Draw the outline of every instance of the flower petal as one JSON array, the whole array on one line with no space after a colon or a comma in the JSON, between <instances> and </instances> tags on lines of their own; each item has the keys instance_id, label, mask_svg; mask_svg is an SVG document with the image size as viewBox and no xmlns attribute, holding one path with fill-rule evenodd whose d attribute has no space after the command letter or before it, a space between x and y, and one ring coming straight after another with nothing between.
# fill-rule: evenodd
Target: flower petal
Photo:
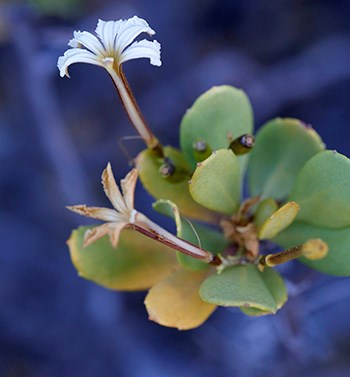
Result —
<instances>
[{"instance_id":1,"label":"flower petal","mask_svg":"<svg viewBox=\"0 0 350 377\"><path fill-rule=\"evenodd\" d=\"M94 242L106 235L110 230L109 225L110 224L106 223L101 225L87 230L84 235L84 239L83 246L84 248L90 245Z\"/></svg>"},{"instance_id":2,"label":"flower petal","mask_svg":"<svg viewBox=\"0 0 350 377\"><path fill-rule=\"evenodd\" d=\"M114 210L112 209L100 207L89 207L85 205L75 205L73 206L67 206L66 208L73 212L77 213L84 216L109 222L124 222L125 218L120 214Z\"/></svg>"},{"instance_id":3,"label":"flower petal","mask_svg":"<svg viewBox=\"0 0 350 377\"><path fill-rule=\"evenodd\" d=\"M92 52L97 55L103 55L105 54L105 50L103 45L102 44L94 35L89 32L83 31L84 32L78 31L74 31L74 38L69 41L68 45L71 47L75 48L79 48L82 46L81 45L85 47Z\"/></svg>"},{"instance_id":4,"label":"flower petal","mask_svg":"<svg viewBox=\"0 0 350 377\"><path fill-rule=\"evenodd\" d=\"M125 203L122 195L116 183L111 167L109 162L107 166L104 170L102 174L102 181L104 190L106 195L109 199L113 206L118 212L126 214L128 213L128 209Z\"/></svg>"},{"instance_id":5,"label":"flower petal","mask_svg":"<svg viewBox=\"0 0 350 377\"><path fill-rule=\"evenodd\" d=\"M149 27L148 23L144 19L134 16L123 23L120 27L117 38L116 38L114 47L116 52L120 54L137 36L144 32L148 33L150 35L154 35L155 31Z\"/></svg>"},{"instance_id":6,"label":"flower petal","mask_svg":"<svg viewBox=\"0 0 350 377\"><path fill-rule=\"evenodd\" d=\"M107 22L99 19L95 32L99 37L104 45L105 49L106 50L108 54L112 54L113 56L114 45L116 38L121 26L126 22L125 20L111 21L107 21Z\"/></svg>"},{"instance_id":7,"label":"flower petal","mask_svg":"<svg viewBox=\"0 0 350 377\"><path fill-rule=\"evenodd\" d=\"M131 211L134 209L134 198L135 188L138 177L138 172L136 169L132 169L126 176L125 178L120 181L123 194L124 201L128 210Z\"/></svg>"},{"instance_id":8,"label":"flower petal","mask_svg":"<svg viewBox=\"0 0 350 377\"><path fill-rule=\"evenodd\" d=\"M104 67L103 66L103 63L97 58L95 54L91 52L84 49L78 48L73 48L66 51L63 56L60 56L57 63L57 66L60 72L60 76L63 77L65 76L70 77L68 72L68 68L71 64L78 63L86 63Z\"/></svg>"},{"instance_id":9,"label":"flower petal","mask_svg":"<svg viewBox=\"0 0 350 377\"><path fill-rule=\"evenodd\" d=\"M175 271L175 272L153 286L146 297L145 303L150 319L164 326L173 327L183 330L195 328L205 322L215 309L217 305L209 304L201 300L199 293L199 288L204 280L207 276L207 271L187 271L183 269Z\"/></svg>"},{"instance_id":10,"label":"flower petal","mask_svg":"<svg viewBox=\"0 0 350 377\"><path fill-rule=\"evenodd\" d=\"M110 229L111 228L109 233L110 241L113 247L116 248L119 242L119 239L121 231L129 224L125 222L122 222L118 223L113 223L113 227L111 223L110 225Z\"/></svg>"},{"instance_id":11,"label":"flower petal","mask_svg":"<svg viewBox=\"0 0 350 377\"><path fill-rule=\"evenodd\" d=\"M160 53L160 43L156 41L141 40L135 42L125 50L123 52L121 55L119 65L129 60L140 58L149 58L152 65L157 66L161 66Z\"/></svg>"}]
</instances>

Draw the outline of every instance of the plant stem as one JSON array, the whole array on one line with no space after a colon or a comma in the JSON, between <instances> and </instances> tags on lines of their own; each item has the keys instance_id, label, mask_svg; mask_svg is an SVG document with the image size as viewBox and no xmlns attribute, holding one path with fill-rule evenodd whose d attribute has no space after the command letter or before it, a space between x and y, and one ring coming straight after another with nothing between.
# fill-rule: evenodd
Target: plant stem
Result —
<instances>
[{"instance_id":1,"label":"plant stem","mask_svg":"<svg viewBox=\"0 0 350 377\"><path fill-rule=\"evenodd\" d=\"M113 81L120 98L125 109L132 124L141 137L150 149L162 149L158 140L153 134L151 130L147 124L142 114L134 96L130 87L121 69L121 67L117 69L111 65L110 67L106 66L106 70L107 69Z\"/></svg>"},{"instance_id":2,"label":"plant stem","mask_svg":"<svg viewBox=\"0 0 350 377\"><path fill-rule=\"evenodd\" d=\"M303 255L302 251L303 245L299 245L289 249L281 251L281 252L274 254L269 254L265 256L262 256L259 262L260 265L272 267L289 261L293 259L295 259Z\"/></svg>"},{"instance_id":3,"label":"plant stem","mask_svg":"<svg viewBox=\"0 0 350 377\"><path fill-rule=\"evenodd\" d=\"M192 257L204 261L202 262L210 263L218 266L221 262L220 258L217 257L208 251L201 248L174 235L163 228L156 224L141 213L137 212L135 216L135 222L129 225L129 227L163 244Z\"/></svg>"}]
</instances>

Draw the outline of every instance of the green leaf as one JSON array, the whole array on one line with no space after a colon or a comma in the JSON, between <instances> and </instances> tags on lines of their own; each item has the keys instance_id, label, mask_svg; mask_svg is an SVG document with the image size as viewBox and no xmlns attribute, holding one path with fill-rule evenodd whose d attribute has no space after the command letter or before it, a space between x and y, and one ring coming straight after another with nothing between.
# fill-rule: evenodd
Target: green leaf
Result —
<instances>
[{"instance_id":1,"label":"green leaf","mask_svg":"<svg viewBox=\"0 0 350 377\"><path fill-rule=\"evenodd\" d=\"M182 225L182 221L178 208L175 203L169 200L160 199L152 204L153 209L154 209L158 212L170 217L175 221L177 237L181 238L185 238L183 236Z\"/></svg>"},{"instance_id":2,"label":"green leaf","mask_svg":"<svg viewBox=\"0 0 350 377\"><path fill-rule=\"evenodd\" d=\"M299 172L307 161L313 156L325 148L318 134L312 129L307 127L300 121L296 119L284 118L277 118L266 123L257 134L254 148L250 154L248 168L248 183L251 196L261 195L262 198L271 197L277 200L283 199L287 197Z\"/></svg>"},{"instance_id":3,"label":"green leaf","mask_svg":"<svg viewBox=\"0 0 350 377\"><path fill-rule=\"evenodd\" d=\"M283 305L287 298L286 288L282 279L278 273L270 268L266 268L261 273L255 265L249 264L244 266L240 265L234 266L226 269L220 274L212 275L204 281L200 289L200 295L203 300L210 303L223 306L234 306L259 309L264 312L274 313Z\"/></svg>"},{"instance_id":4,"label":"green leaf","mask_svg":"<svg viewBox=\"0 0 350 377\"><path fill-rule=\"evenodd\" d=\"M269 291L272 295L277 305L277 311L284 305L287 300L287 291L283 280L281 276L271 268L269 268L264 270L263 277L264 282L267 287ZM274 312L259 309L255 307L240 307L241 311L247 315L252 316L260 316L270 314Z\"/></svg>"},{"instance_id":5,"label":"green leaf","mask_svg":"<svg viewBox=\"0 0 350 377\"><path fill-rule=\"evenodd\" d=\"M231 150L221 149L212 154L211 156L202 162L197 164L197 168L194 172L191 180L189 186L190 193L194 200L203 206L215 211L229 215L233 213L238 208L240 201L240 174L239 170L238 159Z\"/></svg>"},{"instance_id":6,"label":"green leaf","mask_svg":"<svg viewBox=\"0 0 350 377\"><path fill-rule=\"evenodd\" d=\"M258 231L265 222L278 208L276 201L271 198L266 198L265 200L261 201L258 205L254 214L254 222L258 229Z\"/></svg>"},{"instance_id":7,"label":"green leaf","mask_svg":"<svg viewBox=\"0 0 350 377\"><path fill-rule=\"evenodd\" d=\"M181 214L193 218L203 221L212 222L217 222L217 215L196 203L192 198L189 192L188 185L189 176L182 181L174 183L167 180L162 177L159 172L159 169L162 163L162 159L158 156L156 152L147 148L139 154L136 160L136 165L143 185L150 194L157 199L169 199L177 205ZM181 153L173 147L164 147L164 153L166 157L170 157L176 166L183 170L189 167L188 166Z\"/></svg>"},{"instance_id":8,"label":"green leaf","mask_svg":"<svg viewBox=\"0 0 350 377\"><path fill-rule=\"evenodd\" d=\"M215 255L223 251L227 247L228 242L221 233L213 229L197 224L190 223L189 220L179 217L176 205L170 201L159 200L153 204L153 208L159 212L171 217L175 220L177 231L177 236L191 243L201 247ZM210 268L208 264L177 251L177 257L178 261L185 269L196 270L202 270Z\"/></svg>"},{"instance_id":9,"label":"green leaf","mask_svg":"<svg viewBox=\"0 0 350 377\"><path fill-rule=\"evenodd\" d=\"M271 215L265 222L261 227L258 234L259 239L270 239L274 238L277 234L287 227L293 222L297 215L301 207L295 202L288 202Z\"/></svg>"},{"instance_id":10,"label":"green leaf","mask_svg":"<svg viewBox=\"0 0 350 377\"><path fill-rule=\"evenodd\" d=\"M116 290L145 290L168 275L176 264L175 253L170 249L161 244L134 231L124 229L121 234L117 249L112 247L107 236L104 237L83 249L83 238L85 233L90 227L80 227L73 231L68 242L72 262L81 277L83 277L105 287Z\"/></svg>"},{"instance_id":11,"label":"green leaf","mask_svg":"<svg viewBox=\"0 0 350 377\"><path fill-rule=\"evenodd\" d=\"M303 168L297 178L290 195L289 200L296 200L300 205L301 209L297 218L298 221L303 221L324 227L334 228L350 227L350 160L345 156L334 151L325 151L313 157Z\"/></svg>"},{"instance_id":12,"label":"green leaf","mask_svg":"<svg viewBox=\"0 0 350 377\"><path fill-rule=\"evenodd\" d=\"M215 150L228 147L230 143L230 137L234 139L246 133L252 133L253 127L253 120L252 109L248 98L243 91L230 86L220 86L212 88L200 96L187 111L182 120L180 128L180 142L181 148L186 158L194 169L196 162L192 144L199 139L206 141L213 151Z\"/></svg>"},{"instance_id":13,"label":"green leaf","mask_svg":"<svg viewBox=\"0 0 350 377\"><path fill-rule=\"evenodd\" d=\"M324 228L314 225L300 222L296 222L278 235L273 241L285 249L304 243L310 239L321 239L327 243L329 250L327 255L323 259L317 260L312 260L304 258L300 258L301 261L310 267L324 273L339 276L350 276L350 227L341 229L332 229Z\"/></svg>"}]
</instances>

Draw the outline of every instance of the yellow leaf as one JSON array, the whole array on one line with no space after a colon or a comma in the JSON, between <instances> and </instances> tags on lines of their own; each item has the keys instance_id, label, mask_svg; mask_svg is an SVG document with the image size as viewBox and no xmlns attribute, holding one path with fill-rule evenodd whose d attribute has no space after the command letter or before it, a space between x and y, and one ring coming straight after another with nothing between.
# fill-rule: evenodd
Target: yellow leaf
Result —
<instances>
[{"instance_id":1,"label":"yellow leaf","mask_svg":"<svg viewBox=\"0 0 350 377\"><path fill-rule=\"evenodd\" d=\"M199 295L199 289L203 281L208 275L208 271L189 271L181 269L176 271L163 280L159 282L151 288L145 300L145 304L151 320L161 325L169 327L174 327L180 330L186 330L198 327L207 320L207 319L215 309L216 305L210 304L202 301Z\"/></svg>"},{"instance_id":2,"label":"yellow leaf","mask_svg":"<svg viewBox=\"0 0 350 377\"><path fill-rule=\"evenodd\" d=\"M271 215L264 223L261 227L258 235L260 239L270 239L274 238L277 234L289 226L294 220L300 210L300 206L295 202L288 202Z\"/></svg>"}]
</instances>

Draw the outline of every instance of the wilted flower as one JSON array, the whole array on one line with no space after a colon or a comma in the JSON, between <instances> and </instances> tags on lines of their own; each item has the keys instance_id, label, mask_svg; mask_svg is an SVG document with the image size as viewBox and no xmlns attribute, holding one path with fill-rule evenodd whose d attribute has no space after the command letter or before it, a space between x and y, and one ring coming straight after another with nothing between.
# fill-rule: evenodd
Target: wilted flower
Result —
<instances>
[{"instance_id":1,"label":"wilted flower","mask_svg":"<svg viewBox=\"0 0 350 377\"><path fill-rule=\"evenodd\" d=\"M80 205L68 206L67 208L72 211L85 216L105 221L105 223L86 232L84 238L84 246L87 246L107 234L109 234L112 245L116 247L118 243L120 233L123 228L128 227L133 229L164 244L193 257L209 263L215 258L211 253L175 236L153 222L143 214L134 208L134 194L138 173L136 169L131 170L121 182L122 193L118 188L109 162L102 174L102 181L105 193L115 209L99 207L89 207L85 205Z\"/></svg>"},{"instance_id":2,"label":"wilted flower","mask_svg":"<svg viewBox=\"0 0 350 377\"><path fill-rule=\"evenodd\" d=\"M105 221L105 223L86 232L84 239L84 246L87 246L107 234L109 234L112 245L116 247L118 243L119 237L121 230L129 224L133 224L137 213L134 207L134 193L138 175L136 169L131 170L123 180L121 181L122 193L120 191L115 181L111 167L109 163L108 164L102 175L102 181L105 193L115 209L96 207L89 207L82 205L68 206L67 208L74 212L78 213L85 216Z\"/></svg>"}]
</instances>

